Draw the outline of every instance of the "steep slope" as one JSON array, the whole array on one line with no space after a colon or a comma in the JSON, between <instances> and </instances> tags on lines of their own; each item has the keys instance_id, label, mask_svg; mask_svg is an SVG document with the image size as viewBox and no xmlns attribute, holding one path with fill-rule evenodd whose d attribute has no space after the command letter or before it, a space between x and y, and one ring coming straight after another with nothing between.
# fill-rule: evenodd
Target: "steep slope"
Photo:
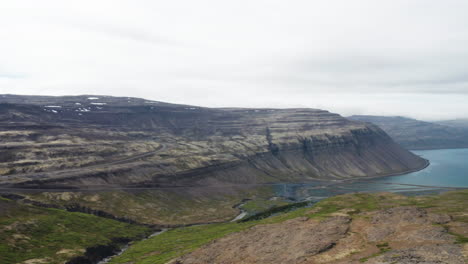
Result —
<instances>
[{"instance_id":1,"label":"steep slope","mask_svg":"<svg viewBox=\"0 0 468 264\"><path fill-rule=\"evenodd\" d=\"M1 95L0 100L0 126L2 154L0 158L1 182L5 186L36 188L70 188L174 186L206 186L243 183L265 183L283 181L300 181L314 179L330 180L351 179L357 177L380 176L420 169L426 165L426 161L403 149L381 130L373 125L348 120L338 115L315 109L217 109L171 104L126 97L85 96L50 97Z\"/></svg>"},{"instance_id":2,"label":"steep slope","mask_svg":"<svg viewBox=\"0 0 468 264\"><path fill-rule=\"evenodd\" d=\"M409 118L401 117L369 116L351 116L350 119L365 122L369 122L379 126L397 142L407 149L433 149L456 148L463 148L468 147L468 129L457 127L421 121Z\"/></svg>"}]
</instances>

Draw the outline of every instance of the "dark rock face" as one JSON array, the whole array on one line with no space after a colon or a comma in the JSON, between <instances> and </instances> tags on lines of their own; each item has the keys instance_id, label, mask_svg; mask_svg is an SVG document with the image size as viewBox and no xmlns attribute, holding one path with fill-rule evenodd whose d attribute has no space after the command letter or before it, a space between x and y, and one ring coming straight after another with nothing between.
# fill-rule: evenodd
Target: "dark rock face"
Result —
<instances>
[{"instance_id":1,"label":"dark rock face","mask_svg":"<svg viewBox=\"0 0 468 264\"><path fill-rule=\"evenodd\" d=\"M67 264L95 264L107 257L112 256L118 253L120 249L119 245L126 244L130 242L130 240L125 238L116 239L111 243L107 245L99 245L87 248L85 254L81 256L76 257L65 263Z\"/></svg>"},{"instance_id":2,"label":"dark rock face","mask_svg":"<svg viewBox=\"0 0 468 264\"><path fill-rule=\"evenodd\" d=\"M4 136L0 140L0 148L5 150L0 158L0 182L9 186L33 188L68 188L105 187L179 186L265 183L283 181L300 181L312 179L345 179L357 177L379 176L416 170L425 166L427 162L402 148L380 129L373 125L348 120L336 114L314 109L215 109L164 103L135 98L125 98L102 96L46 97L3 95L0 99L0 132Z\"/></svg>"},{"instance_id":3,"label":"dark rock face","mask_svg":"<svg viewBox=\"0 0 468 264\"><path fill-rule=\"evenodd\" d=\"M372 123L379 126L393 138L396 142L409 149L433 149L456 148L464 148L468 147L468 127L453 125L449 122L431 123L403 117L366 116L351 116L350 119L360 121Z\"/></svg>"}]
</instances>

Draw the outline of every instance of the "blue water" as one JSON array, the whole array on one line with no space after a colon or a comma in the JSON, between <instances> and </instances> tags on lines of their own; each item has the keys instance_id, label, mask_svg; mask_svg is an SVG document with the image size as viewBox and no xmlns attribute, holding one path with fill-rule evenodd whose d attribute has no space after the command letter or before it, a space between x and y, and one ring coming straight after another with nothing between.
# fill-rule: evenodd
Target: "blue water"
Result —
<instances>
[{"instance_id":1,"label":"blue water","mask_svg":"<svg viewBox=\"0 0 468 264\"><path fill-rule=\"evenodd\" d=\"M442 150L412 151L416 154L430 161L430 165L426 169L416 172L404 175L388 177L379 179L377 182L384 182L408 184L453 187L464 187L468 188L468 149L446 149Z\"/></svg>"},{"instance_id":2,"label":"blue water","mask_svg":"<svg viewBox=\"0 0 468 264\"><path fill-rule=\"evenodd\" d=\"M353 192L395 192L410 195L416 195L436 193L455 189L456 188L468 188L468 149L445 149L441 150L434 150L412 151L416 154L430 161L430 165L426 168L417 172L396 176L385 177L368 180L362 180L349 183L336 183L334 184L317 182L298 184L281 184L276 186L276 190L278 195L301 200L305 199L316 200L335 195Z\"/></svg>"}]
</instances>

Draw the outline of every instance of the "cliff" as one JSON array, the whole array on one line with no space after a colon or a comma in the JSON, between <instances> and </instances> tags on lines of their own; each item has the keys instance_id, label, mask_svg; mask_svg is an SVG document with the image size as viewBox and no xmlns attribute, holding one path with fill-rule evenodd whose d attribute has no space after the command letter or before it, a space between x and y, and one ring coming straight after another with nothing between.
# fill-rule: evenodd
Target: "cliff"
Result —
<instances>
[{"instance_id":1,"label":"cliff","mask_svg":"<svg viewBox=\"0 0 468 264\"><path fill-rule=\"evenodd\" d=\"M337 180L386 175L420 169L426 165L426 161L403 149L377 126L350 120L326 111L314 109L218 109L172 104L127 97L82 96L53 97L0 95L0 147L2 151L0 158L0 182L3 186L35 188L103 188L164 186L207 186L246 183L269 183L282 181Z\"/></svg>"}]
</instances>

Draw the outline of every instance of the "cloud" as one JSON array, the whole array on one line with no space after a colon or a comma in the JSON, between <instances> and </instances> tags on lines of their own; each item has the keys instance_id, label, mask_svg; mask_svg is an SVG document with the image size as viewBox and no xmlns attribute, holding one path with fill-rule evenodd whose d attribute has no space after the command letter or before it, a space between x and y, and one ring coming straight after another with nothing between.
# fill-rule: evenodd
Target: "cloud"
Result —
<instances>
[{"instance_id":1,"label":"cloud","mask_svg":"<svg viewBox=\"0 0 468 264\"><path fill-rule=\"evenodd\" d=\"M468 117L468 73L466 69L468 58L468 18L466 14L468 2L461 0L438 1L434 0L359 0L280 1L272 0L211 1L207 0L137 1L85 0L71 3L57 0L31 1L7 1L0 4L0 84L0 93L45 94L103 94L141 97L172 102L210 106L275 107L311 107L328 109L347 115L352 113L403 115L427 119L440 118Z\"/></svg>"},{"instance_id":2,"label":"cloud","mask_svg":"<svg viewBox=\"0 0 468 264\"><path fill-rule=\"evenodd\" d=\"M91 21L87 21L84 24L83 21L70 21L64 20L62 25L65 26L73 27L81 31L91 32L102 35L107 35L111 38L118 38L126 40L130 40L134 41L143 42L156 45L180 45L168 38L156 35L152 32L147 32L143 30L136 28L132 28L125 25L121 25L103 24L102 22L96 21L91 23Z\"/></svg>"},{"instance_id":3,"label":"cloud","mask_svg":"<svg viewBox=\"0 0 468 264\"><path fill-rule=\"evenodd\" d=\"M0 78L9 79L22 79L27 78L27 76L23 74L17 73L1 73L0 71Z\"/></svg>"}]
</instances>

